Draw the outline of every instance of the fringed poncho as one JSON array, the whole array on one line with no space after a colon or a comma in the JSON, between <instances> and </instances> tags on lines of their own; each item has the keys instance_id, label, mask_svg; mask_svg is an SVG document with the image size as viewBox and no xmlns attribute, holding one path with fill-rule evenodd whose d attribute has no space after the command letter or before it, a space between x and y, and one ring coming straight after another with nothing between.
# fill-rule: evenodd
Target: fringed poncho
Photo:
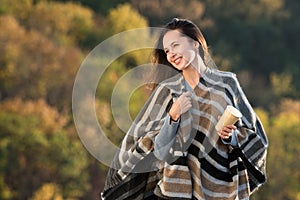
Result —
<instances>
[{"instance_id":1,"label":"fringed poncho","mask_svg":"<svg viewBox=\"0 0 300 200\"><path fill-rule=\"evenodd\" d=\"M153 152L155 135L164 133L160 132L173 101L185 91L183 75L179 74L158 85L134 121L123 140L120 149L117 153L108 172L104 190L101 194L102 199L114 200L135 199L155 199L157 196L164 199L188 199L225 200L248 199L253 191L266 182L266 158L268 141L261 123L249 103L240 86L234 73L208 69L192 92L192 108L181 116L180 122L175 141L168 153L168 159L161 161L154 156ZM237 135L237 148L224 143L218 135L215 129L218 118L224 111L227 105L232 105L242 112L243 117L235 124L238 128Z\"/></svg>"}]
</instances>

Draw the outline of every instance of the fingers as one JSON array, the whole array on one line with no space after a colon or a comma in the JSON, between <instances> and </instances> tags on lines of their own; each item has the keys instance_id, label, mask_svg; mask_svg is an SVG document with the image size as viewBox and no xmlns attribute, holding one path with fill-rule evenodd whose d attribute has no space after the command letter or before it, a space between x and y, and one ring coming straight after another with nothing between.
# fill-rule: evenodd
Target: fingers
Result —
<instances>
[{"instance_id":1,"label":"fingers","mask_svg":"<svg viewBox=\"0 0 300 200\"><path fill-rule=\"evenodd\" d=\"M230 125L222 127L222 129L218 131L219 136L223 139L227 139L231 136L232 136L233 131L237 129L237 127L233 125Z\"/></svg>"},{"instance_id":2,"label":"fingers","mask_svg":"<svg viewBox=\"0 0 300 200\"><path fill-rule=\"evenodd\" d=\"M191 95L191 91L190 93L189 91L184 93L177 99L176 99L171 108L169 112L169 113L173 120L177 120L181 114L182 114L188 111L192 106Z\"/></svg>"},{"instance_id":3,"label":"fingers","mask_svg":"<svg viewBox=\"0 0 300 200\"><path fill-rule=\"evenodd\" d=\"M178 100L181 99L189 99L190 101L191 97L191 92L189 91L185 92L178 98Z\"/></svg>"},{"instance_id":4,"label":"fingers","mask_svg":"<svg viewBox=\"0 0 300 200\"><path fill-rule=\"evenodd\" d=\"M180 114L182 114L186 112L192 107L191 96L191 91L190 93L189 91L184 93L177 99L178 101L178 102L180 110Z\"/></svg>"}]
</instances>

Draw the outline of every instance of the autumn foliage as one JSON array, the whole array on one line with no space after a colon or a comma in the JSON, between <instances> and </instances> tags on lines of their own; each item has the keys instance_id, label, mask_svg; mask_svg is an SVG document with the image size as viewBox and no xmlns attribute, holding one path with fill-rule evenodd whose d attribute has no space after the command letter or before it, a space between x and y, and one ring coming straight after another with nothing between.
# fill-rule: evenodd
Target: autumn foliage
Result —
<instances>
[{"instance_id":1,"label":"autumn foliage","mask_svg":"<svg viewBox=\"0 0 300 200\"><path fill-rule=\"evenodd\" d=\"M189 18L199 25L208 41L211 54L220 69L232 71L236 73L246 94L264 124L269 140L269 149L267 166L268 180L267 184L254 194L253 199L260 200L275 199L300 200L300 85L300 58L298 54L300 47L299 39L300 31L299 11L300 1L286 0L261 0L253 1L225 0L216 0L158 1L119 0L115 1L55 0L0 0L0 186L0 199L60 200L65 199L97 199L102 189L107 168L88 152L77 135L72 116L72 91L76 74L85 58L93 48L110 37L123 31L137 28L161 26L173 17ZM149 62L151 58L149 48L131 52L118 58L112 62L100 80L95 98L96 115L106 135L117 146L124 135L113 119L111 107L111 96L115 85L124 74L135 67ZM146 89L141 88L132 94L129 108L133 119L149 95ZM116 44L121 49L126 45L151 40L156 36L154 35L136 35L128 40ZM122 91L126 91L127 86L123 85Z\"/></svg>"}]
</instances>

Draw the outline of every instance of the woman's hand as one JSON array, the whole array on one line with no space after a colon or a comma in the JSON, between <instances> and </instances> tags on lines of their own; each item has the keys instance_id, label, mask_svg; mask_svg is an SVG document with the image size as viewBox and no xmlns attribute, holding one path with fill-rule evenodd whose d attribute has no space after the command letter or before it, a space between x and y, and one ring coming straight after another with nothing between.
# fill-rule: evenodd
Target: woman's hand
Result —
<instances>
[{"instance_id":1,"label":"woman's hand","mask_svg":"<svg viewBox=\"0 0 300 200\"><path fill-rule=\"evenodd\" d=\"M237 129L238 128L234 125L226 125L228 126L223 126L222 129L221 128L218 132L219 136L223 139L227 139L231 136L232 136L233 131Z\"/></svg>"},{"instance_id":2,"label":"woman's hand","mask_svg":"<svg viewBox=\"0 0 300 200\"><path fill-rule=\"evenodd\" d=\"M180 115L186 112L192 107L191 98L191 92L188 91L184 93L177 99L176 99L171 108L169 112L169 114L171 118L173 121L177 121L179 119Z\"/></svg>"},{"instance_id":3,"label":"woman's hand","mask_svg":"<svg viewBox=\"0 0 300 200\"><path fill-rule=\"evenodd\" d=\"M219 136L223 139L227 139L231 136L232 136L233 131L237 129L238 128L234 125L226 125L228 126L223 126L218 132ZM221 116L218 116L218 120L220 120Z\"/></svg>"}]
</instances>

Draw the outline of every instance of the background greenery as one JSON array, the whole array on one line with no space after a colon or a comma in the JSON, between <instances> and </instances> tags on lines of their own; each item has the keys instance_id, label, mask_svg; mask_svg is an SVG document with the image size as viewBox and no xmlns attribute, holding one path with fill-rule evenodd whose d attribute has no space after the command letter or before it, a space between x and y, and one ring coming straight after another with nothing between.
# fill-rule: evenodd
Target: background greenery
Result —
<instances>
[{"instance_id":1,"label":"background greenery","mask_svg":"<svg viewBox=\"0 0 300 200\"><path fill-rule=\"evenodd\" d=\"M263 122L270 142L267 165L268 181L252 198L258 200L300 200L300 68L300 1L290 0L165 0L100 0L49 1L45 0L0 0L0 184L0 199L58 200L63 199L96 199L102 188L107 169L86 151L77 135L72 118L71 101L72 89L77 70L86 55L102 41L116 33L133 28L153 26L161 26L174 17L189 18L199 25L207 39L213 58L222 70L228 70L236 72L244 90ZM114 122L110 108L110 95L117 80L127 71L138 65L149 62L149 57L138 51L123 56L112 63L105 77L99 84L99 89L106 92L96 95L96 105L99 118L109 138L118 145L123 136ZM135 104L131 104L131 112L135 116L145 99L144 90L140 90L133 96Z\"/></svg>"}]
</instances>

